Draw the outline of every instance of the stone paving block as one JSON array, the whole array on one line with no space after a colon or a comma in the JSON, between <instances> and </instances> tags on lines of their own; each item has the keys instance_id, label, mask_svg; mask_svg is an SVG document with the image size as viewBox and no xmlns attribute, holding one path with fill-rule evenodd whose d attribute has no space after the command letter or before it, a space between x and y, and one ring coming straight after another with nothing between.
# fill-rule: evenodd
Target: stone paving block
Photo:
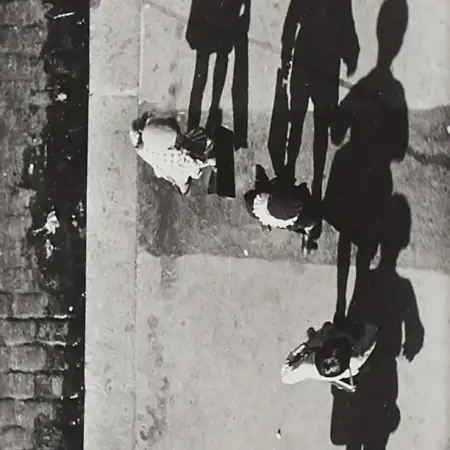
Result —
<instances>
[{"instance_id":1,"label":"stone paving block","mask_svg":"<svg viewBox=\"0 0 450 450\"><path fill-rule=\"evenodd\" d=\"M0 375L0 398L28 399L32 399L34 396L34 375L26 373L4 373Z\"/></svg>"},{"instance_id":2,"label":"stone paving block","mask_svg":"<svg viewBox=\"0 0 450 450\"><path fill-rule=\"evenodd\" d=\"M90 80L90 90L93 95L104 93L114 95L136 90L138 86L140 58L140 4L138 0L132 0L127 3L127 8L123 8L123 3L119 0L102 1L99 7L91 11L90 24L91 39L90 48L90 60L96 63L91 65Z\"/></svg>"},{"instance_id":3,"label":"stone paving block","mask_svg":"<svg viewBox=\"0 0 450 450\"><path fill-rule=\"evenodd\" d=\"M0 319L0 341L5 345L15 345L20 344L29 343L33 341L36 335L36 331L37 327L35 322L30 320L31 321L4 320Z\"/></svg>"}]
</instances>

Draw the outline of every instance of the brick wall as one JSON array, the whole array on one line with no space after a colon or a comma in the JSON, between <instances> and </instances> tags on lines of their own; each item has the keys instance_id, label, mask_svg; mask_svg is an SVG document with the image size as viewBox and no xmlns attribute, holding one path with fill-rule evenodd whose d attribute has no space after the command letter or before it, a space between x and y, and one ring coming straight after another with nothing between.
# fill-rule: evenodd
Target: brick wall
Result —
<instances>
[{"instance_id":1,"label":"brick wall","mask_svg":"<svg viewBox=\"0 0 450 450\"><path fill-rule=\"evenodd\" d=\"M48 287L48 267L42 267L42 257L30 243L30 229L41 225L50 204L55 204L49 185L52 174L44 168L52 165L48 158L47 145L41 134L51 135L46 107L50 105L48 90L48 61L42 58L44 45L47 41L51 21L40 0L17 0L13 1L0 1L0 450L82 448L82 439L73 404L80 389L72 379L81 380L74 373L81 370L79 351L69 350L78 346L80 330L74 330L78 324L72 298L62 286L73 287L75 273L70 255L62 252L70 267L71 278ZM68 232L63 222L61 229Z\"/></svg>"}]
</instances>

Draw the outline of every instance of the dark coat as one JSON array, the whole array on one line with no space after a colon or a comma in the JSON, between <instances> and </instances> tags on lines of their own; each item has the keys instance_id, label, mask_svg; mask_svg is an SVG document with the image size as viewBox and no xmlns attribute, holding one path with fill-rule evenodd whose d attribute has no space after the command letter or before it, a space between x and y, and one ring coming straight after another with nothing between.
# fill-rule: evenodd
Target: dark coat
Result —
<instances>
[{"instance_id":1,"label":"dark coat","mask_svg":"<svg viewBox=\"0 0 450 450\"><path fill-rule=\"evenodd\" d=\"M248 32L250 17L250 0L192 0L192 4L187 26L186 35L187 42L193 50L201 51L209 53L230 53L241 34ZM244 13L240 17L241 9L244 4L245 8Z\"/></svg>"},{"instance_id":2,"label":"dark coat","mask_svg":"<svg viewBox=\"0 0 450 450\"><path fill-rule=\"evenodd\" d=\"M255 188L244 195L247 209L251 216L254 217L253 210L253 204L254 200L258 194L265 193L269 194L269 198L267 208L270 214L274 217L281 220L287 220L294 217L297 217L295 224L287 228L289 230L302 233L305 228L316 224L319 219L319 213L312 203L312 198L306 183L298 185L287 185L278 179L269 180L264 170L261 166L257 165Z\"/></svg>"}]
</instances>

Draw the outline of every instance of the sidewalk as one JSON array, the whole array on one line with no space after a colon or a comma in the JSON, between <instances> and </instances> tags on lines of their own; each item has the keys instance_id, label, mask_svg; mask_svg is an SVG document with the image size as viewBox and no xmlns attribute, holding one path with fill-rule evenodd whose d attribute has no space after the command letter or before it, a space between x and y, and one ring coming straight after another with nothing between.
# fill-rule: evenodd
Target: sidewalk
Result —
<instances>
[{"instance_id":1,"label":"sidewalk","mask_svg":"<svg viewBox=\"0 0 450 450\"><path fill-rule=\"evenodd\" d=\"M167 193L156 190L149 170L137 158L127 139L128 126L145 104L152 103L164 108L186 110L193 74L193 56L184 41L184 27L190 4L188 0L161 3L135 0L125 10L118 0L103 1L91 13L91 79L88 194L88 226L85 447L97 450L275 448L333 448L330 442L331 396L327 387L310 384L289 388L280 384L279 367L288 351L303 338L306 328L331 318L335 289L334 234L326 234L321 255L313 266L299 260L296 245L280 236L264 236L247 221L242 227L243 213L238 199L227 206L214 199L202 200L199 195L182 201L178 214L170 219L173 233L166 236L181 245L183 257L171 260L166 248L157 248L154 237L161 221L158 208ZM403 254L402 267L419 267L432 270L403 269L401 273L413 283L426 335L425 347L413 363L399 362L399 406L402 416L398 431L391 438L389 448L446 449L447 439L448 318L448 274L447 173L444 164L422 164L410 154L403 167L395 168L396 189L406 194L414 212L413 245ZM272 103L282 22L288 2L284 0L276 7L265 2L256 3L252 14L250 68L251 149L236 158L239 195L252 183L254 162L269 163L264 146ZM445 16L444 5L423 11L420 1L410 1L410 27L396 75L403 81L412 116L425 111L425 117L436 117L434 107L450 104L450 93L445 83L444 46L436 45L436 40L444 41L445 27L438 18ZM380 2L359 3L355 14L364 56L356 80L374 65L373 29ZM441 133L442 124L428 131L428 120L412 121L414 140L428 154L448 152L448 136ZM306 145L298 165L309 159L310 151ZM420 52L428 57L419 65L412 56ZM275 430L282 425L284 438L276 442ZM227 114L231 102L226 95L223 106ZM302 174L307 177L311 171L308 165ZM279 424L287 408L284 424Z\"/></svg>"}]
</instances>

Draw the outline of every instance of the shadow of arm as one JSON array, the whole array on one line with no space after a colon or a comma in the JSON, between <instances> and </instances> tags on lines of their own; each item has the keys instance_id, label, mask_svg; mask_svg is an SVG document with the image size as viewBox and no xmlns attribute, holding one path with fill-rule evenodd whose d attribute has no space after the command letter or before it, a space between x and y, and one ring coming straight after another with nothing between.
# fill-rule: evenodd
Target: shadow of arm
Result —
<instances>
[{"instance_id":1,"label":"shadow of arm","mask_svg":"<svg viewBox=\"0 0 450 450\"><path fill-rule=\"evenodd\" d=\"M350 127L351 123L351 108L353 101L353 95L353 89L344 99L338 107L337 106L334 112L330 128L330 136L331 140L334 145L341 145L345 138L347 132Z\"/></svg>"},{"instance_id":2,"label":"shadow of arm","mask_svg":"<svg viewBox=\"0 0 450 450\"><path fill-rule=\"evenodd\" d=\"M405 158L406 153L409 143L409 119L406 104L398 107L392 112L391 128L391 141L392 151L391 153L393 161L400 162Z\"/></svg>"},{"instance_id":3,"label":"shadow of arm","mask_svg":"<svg viewBox=\"0 0 450 450\"><path fill-rule=\"evenodd\" d=\"M404 319L404 331L405 337L403 347L403 354L410 363L417 355L423 347L425 331L419 315L416 297L412 286L408 280L408 294Z\"/></svg>"}]
</instances>

